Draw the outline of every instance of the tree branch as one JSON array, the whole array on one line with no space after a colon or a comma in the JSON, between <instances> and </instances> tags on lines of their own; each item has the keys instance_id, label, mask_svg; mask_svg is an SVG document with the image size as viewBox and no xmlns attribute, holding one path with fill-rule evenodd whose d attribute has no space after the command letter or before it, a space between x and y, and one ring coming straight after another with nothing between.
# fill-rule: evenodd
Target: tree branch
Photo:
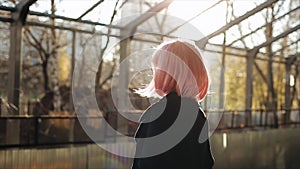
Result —
<instances>
[{"instance_id":1,"label":"tree branch","mask_svg":"<svg viewBox=\"0 0 300 169\"><path fill-rule=\"evenodd\" d=\"M108 76L100 83L99 87L101 87L102 89L102 87L107 81L113 77L113 73L115 69L116 65L115 63L116 61L114 58L112 62L114 63L112 67L110 74L109 72L109 76Z\"/></svg>"},{"instance_id":2,"label":"tree branch","mask_svg":"<svg viewBox=\"0 0 300 169\"><path fill-rule=\"evenodd\" d=\"M95 83L96 87L97 90L101 88L112 76L113 71L112 73L111 71L110 75L101 83L100 84L101 74L103 62L100 62L96 75ZM118 7L120 0L117 0L114 6L114 9L112 15L110 19L110 24L112 23L114 19L117 14L118 10L122 8L127 1L128 3L128 0L126 0ZM111 34L112 30L111 28L108 28L106 38L107 39L105 44L103 48L102 47L99 53L100 53L99 60L100 61L103 56L105 51L107 48L110 41L110 39L109 35Z\"/></svg>"},{"instance_id":3,"label":"tree branch","mask_svg":"<svg viewBox=\"0 0 300 169\"><path fill-rule=\"evenodd\" d=\"M32 37L30 34L31 38L30 38L28 34L30 32L26 31L25 32L25 39L27 43L31 46L36 49L39 54L42 61L44 62L46 59L45 52L42 47L41 44L37 43L36 42L36 41L33 42L29 39L35 39L33 38Z\"/></svg>"},{"instance_id":4,"label":"tree branch","mask_svg":"<svg viewBox=\"0 0 300 169\"><path fill-rule=\"evenodd\" d=\"M43 48L41 44L41 41L40 43L28 28L26 28L25 31L25 37L26 37L25 39L29 45L30 45L36 49L39 54L42 61L45 61L46 59L46 52ZM31 40L31 39L34 41L33 43Z\"/></svg>"}]
</instances>

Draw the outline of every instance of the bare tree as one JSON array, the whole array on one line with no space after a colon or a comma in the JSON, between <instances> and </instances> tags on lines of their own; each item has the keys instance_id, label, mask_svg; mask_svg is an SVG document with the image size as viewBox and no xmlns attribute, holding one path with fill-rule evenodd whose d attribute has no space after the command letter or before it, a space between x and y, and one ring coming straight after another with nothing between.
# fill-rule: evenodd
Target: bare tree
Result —
<instances>
[{"instance_id":1,"label":"bare tree","mask_svg":"<svg viewBox=\"0 0 300 169\"><path fill-rule=\"evenodd\" d=\"M49 29L43 28L39 32L28 26L26 26L24 31L25 37L25 42L32 47L37 51L40 57L42 69L44 80L44 89L45 93L53 93L53 109L56 111L60 111L61 107L61 98L59 88L58 70L57 55L59 49L66 46L69 43L60 41L62 33L58 33L54 28ZM56 9L54 0L51 0L51 14L55 16ZM51 18L50 22L54 27L56 20L55 22L55 18Z\"/></svg>"},{"instance_id":2,"label":"bare tree","mask_svg":"<svg viewBox=\"0 0 300 169\"><path fill-rule=\"evenodd\" d=\"M98 67L98 69L96 75L95 83L96 93L100 90L107 81L112 78L113 72L116 65L113 66L111 71L108 77L106 77L101 83L102 70L104 62L102 61L101 61ZM98 51L96 52L100 55L98 55L98 59L100 60L102 59L105 52L107 48L109 43L110 43L110 38L112 37L108 36L112 33L112 28L108 28L106 37L106 41L103 47ZM113 12L111 17L110 22L111 23L113 22L116 16L118 11L129 1L127 0L126 0L122 2L119 0L117 0L115 3Z\"/></svg>"}]
</instances>

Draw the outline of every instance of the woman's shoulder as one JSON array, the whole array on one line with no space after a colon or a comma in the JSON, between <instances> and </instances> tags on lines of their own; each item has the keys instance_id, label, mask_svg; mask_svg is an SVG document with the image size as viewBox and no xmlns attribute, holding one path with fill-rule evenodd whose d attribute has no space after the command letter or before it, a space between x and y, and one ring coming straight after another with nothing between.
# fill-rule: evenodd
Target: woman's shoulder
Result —
<instances>
[{"instance_id":1,"label":"woman's shoulder","mask_svg":"<svg viewBox=\"0 0 300 169\"><path fill-rule=\"evenodd\" d=\"M144 123L153 121L154 120L160 116L162 114L166 107L167 102L166 98L163 98L158 101L154 103L145 110L142 114L139 121Z\"/></svg>"},{"instance_id":2,"label":"woman's shoulder","mask_svg":"<svg viewBox=\"0 0 300 169\"><path fill-rule=\"evenodd\" d=\"M145 110L142 114L139 121L145 123L147 123L153 121L162 115L164 112L168 114L168 117L172 115L176 115L177 113L175 112L182 110L186 113L188 114L192 111L197 111L201 119L206 119L206 116L204 112L200 107L198 103L191 99L184 98L178 97L182 99L175 98L165 97L160 100L154 103ZM168 113L168 110L173 112L169 113Z\"/></svg>"}]
</instances>

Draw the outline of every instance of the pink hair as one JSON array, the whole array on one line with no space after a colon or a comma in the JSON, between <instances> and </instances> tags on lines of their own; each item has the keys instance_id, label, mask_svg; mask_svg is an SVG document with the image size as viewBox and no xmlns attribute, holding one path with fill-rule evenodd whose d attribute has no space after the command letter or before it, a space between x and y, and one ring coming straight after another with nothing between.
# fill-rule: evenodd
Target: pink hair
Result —
<instances>
[{"instance_id":1,"label":"pink hair","mask_svg":"<svg viewBox=\"0 0 300 169\"><path fill-rule=\"evenodd\" d=\"M148 86L144 89L140 89L136 92L140 94L140 95L149 97L157 94L161 96L164 96L173 91L176 91L179 96L186 97L194 98L198 101L202 101L206 95L208 91L209 85L209 79L207 71L199 51L197 47L187 42L177 40L161 44L158 48L154 53L152 57L153 69L153 78Z\"/></svg>"}]
</instances>

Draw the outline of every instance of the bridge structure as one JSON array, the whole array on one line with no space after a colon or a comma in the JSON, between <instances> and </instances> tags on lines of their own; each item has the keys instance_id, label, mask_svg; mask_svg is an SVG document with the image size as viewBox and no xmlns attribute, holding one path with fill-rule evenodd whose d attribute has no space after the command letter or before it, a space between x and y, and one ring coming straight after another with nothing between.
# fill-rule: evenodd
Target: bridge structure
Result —
<instances>
[{"instance_id":1,"label":"bridge structure","mask_svg":"<svg viewBox=\"0 0 300 169\"><path fill-rule=\"evenodd\" d=\"M110 3L111 9L110 14L100 13L98 19L93 18L95 11L104 9L103 5L110 0L91 0L89 6L80 13L72 16L57 13L65 7L54 0L49 0L46 10L38 10L46 3L41 0L21 0L13 1L5 0L0 2L0 36L1 40L0 53L0 75L3 80L0 93L0 119L2 127L0 155L9 159L5 152L12 151L21 147L29 149L42 146L54 146L83 145L92 143L78 123L79 115L75 113L72 96L73 73L77 62L85 63L88 67L92 59L103 58L105 53L113 50L113 58L103 61L92 72L96 72L96 79L93 90L88 90L95 93L102 113L100 117L90 108L84 117L95 128L101 120L107 121L119 131L127 135L133 135L137 125L119 115L113 104L124 111L128 111L134 116L139 116L148 102L133 94L131 99L136 100L137 107L143 107L138 111L128 110L126 103L122 101L127 95L121 92L118 101L114 104L109 98L113 97L108 92L107 86L111 86L113 74L111 70L120 64L119 87L115 90L132 92L128 87L131 82L130 77L132 73L128 67L122 67L121 63L129 57L140 47L145 49L159 44L167 40L181 38L194 42L210 62L208 68L211 75L212 87L216 94L206 99L202 104L207 113L216 114L223 114L214 139L222 142L215 144L215 149L224 146L225 133L245 131L254 131L265 132L275 138L274 130L282 133L284 129L298 128L300 123L300 36L300 2L291 0L284 1L274 0L254 1L247 8L245 4L229 0L207 1L203 6L181 19L174 17L172 11L176 3L182 3L183 10L185 3L174 0L160 0L156 1L148 0L118 0ZM196 27L201 23L208 22L207 16L216 21L220 14L223 18L223 22L202 34L186 35L191 27ZM59 62L63 55L63 50L68 54L69 76L64 84L64 90L59 81ZM41 88L29 88L27 84L35 84L30 76L38 77L35 83L40 84ZM297 166L290 166L279 160L271 167L283 165L288 168ZM139 64L145 58L141 57L131 62L132 65ZM35 89L39 92L34 99L28 95L27 90L34 94ZM1 164L5 169L11 163L7 160ZM90 153L90 150L79 148L77 153L81 152ZM239 91L235 93L238 99L229 95L234 91ZM227 138L239 138L234 133ZM286 152L290 152L289 145L285 145ZM101 17L110 18L104 22ZM117 44L110 49L112 42ZM251 133L255 138L261 136ZM47 108L42 100L49 104ZM274 153L280 156L281 151ZM97 44L95 48L89 47ZM49 132L53 134L44 134Z\"/></svg>"}]
</instances>

